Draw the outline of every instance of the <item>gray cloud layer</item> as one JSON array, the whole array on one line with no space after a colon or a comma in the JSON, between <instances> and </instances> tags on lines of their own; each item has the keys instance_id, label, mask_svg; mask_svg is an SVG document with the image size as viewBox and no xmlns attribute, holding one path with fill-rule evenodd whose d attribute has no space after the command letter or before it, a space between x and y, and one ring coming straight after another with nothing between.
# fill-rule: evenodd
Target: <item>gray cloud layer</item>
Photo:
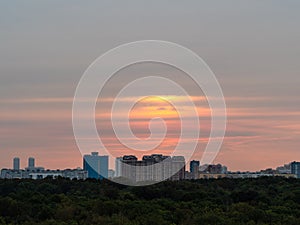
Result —
<instances>
[{"instance_id":1,"label":"gray cloud layer","mask_svg":"<svg viewBox=\"0 0 300 225\"><path fill-rule=\"evenodd\" d=\"M300 109L299 99L300 69L300 32L299 28L300 14L300 1L296 0L237 1L233 0L191 1L88 1L11 1L0 2L0 152L1 156L0 165L8 166L8 161L22 149L24 155L35 154L29 147L58 149L57 154L69 154L79 155L72 139L65 143L59 139L64 133L69 138L72 134L70 117L71 113L71 102L50 101L46 104L34 102L17 102L17 100L38 98L43 99L72 98L77 84L84 71L93 60L106 51L121 44L142 39L159 39L175 42L191 49L200 55L214 71L223 89L229 109L241 108L246 110L251 108L247 125L262 120L262 116L254 114L255 110L264 112L266 123L260 123L258 130L265 128L267 134L272 130L272 121L276 121L276 126L289 126L300 123L298 116L289 116L290 112L298 113ZM237 131L230 131L230 136L241 134L250 136L257 131L245 127L243 131L237 128L238 124L229 120L229 127ZM290 151L290 156L285 158L296 158L295 150L300 140L293 136L288 146L284 140L280 146L286 146L285 151ZM291 129L282 130L281 136L291 135ZM239 100L231 101L231 99L238 96ZM236 120L245 118L236 116ZM293 132L299 128L292 127ZM36 139L40 134L44 137ZM268 148L268 144L264 144L264 148ZM255 101L256 98L264 101ZM258 147L253 143L253 148Z\"/></svg>"}]
</instances>

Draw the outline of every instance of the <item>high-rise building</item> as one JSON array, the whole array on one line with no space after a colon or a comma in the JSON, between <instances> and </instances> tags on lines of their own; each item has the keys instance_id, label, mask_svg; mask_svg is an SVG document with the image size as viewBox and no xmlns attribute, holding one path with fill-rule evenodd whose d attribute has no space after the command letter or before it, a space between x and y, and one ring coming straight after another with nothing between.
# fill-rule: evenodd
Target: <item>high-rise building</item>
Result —
<instances>
[{"instance_id":1,"label":"high-rise building","mask_svg":"<svg viewBox=\"0 0 300 225\"><path fill-rule=\"evenodd\" d=\"M198 179L199 172L200 162L201 161L192 160L190 163L190 169L191 179Z\"/></svg>"},{"instance_id":2,"label":"high-rise building","mask_svg":"<svg viewBox=\"0 0 300 225\"><path fill-rule=\"evenodd\" d=\"M195 170L199 170L200 162L195 160L191 160L193 161L190 161L190 171L192 174Z\"/></svg>"},{"instance_id":3,"label":"high-rise building","mask_svg":"<svg viewBox=\"0 0 300 225\"><path fill-rule=\"evenodd\" d=\"M115 177L121 177L122 175L122 167L121 163L122 157L117 157L115 160Z\"/></svg>"},{"instance_id":4,"label":"high-rise building","mask_svg":"<svg viewBox=\"0 0 300 225\"><path fill-rule=\"evenodd\" d=\"M295 161L291 163L291 173L296 175L298 177L296 178L300 178L300 162L295 162Z\"/></svg>"},{"instance_id":5,"label":"high-rise building","mask_svg":"<svg viewBox=\"0 0 300 225\"><path fill-rule=\"evenodd\" d=\"M173 156L171 161L172 169L172 174L174 174L171 178L171 180L181 180L185 179L185 158L182 156Z\"/></svg>"},{"instance_id":6,"label":"high-rise building","mask_svg":"<svg viewBox=\"0 0 300 225\"><path fill-rule=\"evenodd\" d=\"M99 157L98 152L92 152L91 155L84 155L83 160L83 169L88 172L88 178L94 178L99 179L108 178L108 156L100 156Z\"/></svg>"},{"instance_id":7,"label":"high-rise building","mask_svg":"<svg viewBox=\"0 0 300 225\"><path fill-rule=\"evenodd\" d=\"M166 156L159 154L154 154L148 155L143 156L142 160L138 160L136 156L130 155L125 156L121 159L118 159L120 166L116 166L121 168L121 176L130 180L134 182L155 181L161 181L169 179L174 180L179 180L184 179L185 175L185 160L183 156L174 156L171 158L170 156Z\"/></svg>"},{"instance_id":8,"label":"high-rise building","mask_svg":"<svg viewBox=\"0 0 300 225\"><path fill-rule=\"evenodd\" d=\"M28 158L28 168L30 169L34 169L35 167L35 159L33 157L29 157L31 158Z\"/></svg>"},{"instance_id":9,"label":"high-rise building","mask_svg":"<svg viewBox=\"0 0 300 225\"><path fill-rule=\"evenodd\" d=\"M20 170L20 158L16 157L13 159L13 170Z\"/></svg>"},{"instance_id":10,"label":"high-rise building","mask_svg":"<svg viewBox=\"0 0 300 225\"><path fill-rule=\"evenodd\" d=\"M138 162L138 160L136 156L132 155L124 155L120 163L121 165L121 176L128 179L132 181L136 181L136 169Z\"/></svg>"}]
</instances>

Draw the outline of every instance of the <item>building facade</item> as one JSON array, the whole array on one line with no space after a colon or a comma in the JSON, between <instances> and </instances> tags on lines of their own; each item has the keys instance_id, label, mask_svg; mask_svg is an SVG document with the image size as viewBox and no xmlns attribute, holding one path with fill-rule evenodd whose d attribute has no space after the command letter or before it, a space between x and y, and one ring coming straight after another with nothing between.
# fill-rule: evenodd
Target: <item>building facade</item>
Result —
<instances>
[{"instance_id":1,"label":"building facade","mask_svg":"<svg viewBox=\"0 0 300 225\"><path fill-rule=\"evenodd\" d=\"M122 157L117 157L115 160L115 177L120 177L122 176L121 171L122 167L121 169L121 162L122 164L121 160L122 162Z\"/></svg>"},{"instance_id":2,"label":"building facade","mask_svg":"<svg viewBox=\"0 0 300 225\"><path fill-rule=\"evenodd\" d=\"M192 160L190 163L190 178L193 179L198 179L199 173L200 161Z\"/></svg>"},{"instance_id":3,"label":"building facade","mask_svg":"<svg viewBox=\"0 0 300 225\"><path fill-rule=\"evenodd\" d=\"M83 180L87 178L87 171L85 171L79 168L75 169L56 170L42 169L37 168L37 169L28 170L28 169L24 170L24 169L17 170L7 169L2 169L1 171L0 178L3 179L38 179L51 178L53 179L61 177L65 178Z\"/></svg>"},{"instance_id":4,"label":"building facade","mask_svg":"<svg viewBox=\"0 0 300 225\"><path fill-rule=\"evenodd\" d=\"M20 158L16 157L13 159L13 170L20 170Z\"/></svg>"},{"instance_id":5,"label":"building facade","mask_svg":"<svg viewBox=\"0 0 300 225\"><path fill-rule=\"evenodd\" d=\"M33 157L29 157L31 158L28 158L28 168L31 169L35 168L35 159Z\"/></svg>"},{"instance_id":6,"label":"building facade","mask_svg":"<svg viewBox=\"0 0 300 225\"><path fill-rule=\"evenodd\" d=\"M297 178L300 178L300 162L295 162L295 161L291 163L291 173L296 175Z\"/></svg>"},{"instance_id":7,"label":"building facade","mask_svg":"<svg viewBox=\"0 0 300 225\"><path fill-rule=\"evenodd\" d=\"M134 182L157 181L161 181L169 179L174 180L180 180L184 179L185 175L185 160L183 156L176 156L172 157L168 156L165 156L161 154L153 154L151 155L147 155L143 156L142 160L138 160L137 156L131 155L123 156L122 158L118 158L116 165L116 172L120 178L122 177Z\"/></svg>"},{"instance_id":8,"label":"building facade","mask_svg":"<svg viewBox=\"0 0 300 225\"><path fill-rule=\"evenodd\" d=\"M108 178L108 156L100 156L99 157L98 152L92 152L91 155L84 155L83 160L83 168L88 174L88 178L92 178L99 179Z\"/></svg>"}]
</instances>

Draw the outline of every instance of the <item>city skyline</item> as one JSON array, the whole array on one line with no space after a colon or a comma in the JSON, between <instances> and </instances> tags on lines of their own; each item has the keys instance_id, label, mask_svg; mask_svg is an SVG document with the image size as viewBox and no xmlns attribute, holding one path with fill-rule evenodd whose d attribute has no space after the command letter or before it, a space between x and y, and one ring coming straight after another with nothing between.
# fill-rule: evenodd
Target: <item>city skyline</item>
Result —
<instances>
[{"instance_id":1,"label":"city skyline","mask_svg":"<svg viewBox=\"0 0 300 225\"><path fill-rule=\"evenodd\" d=\"M23 169L20 168L18 157L13 158L13 169L2 168L0 172L0 179L31 179L35 180L39 179L53 179L64 178L80 180L93 179L101 180L106 179L123 185L138 186L150 185L168 180L173 181L208 179L217 179L224 178L237 179L252 178L269 177L300 178L300 162L294 161L280 166L275 169L269 168L255 172L245 171L229 171L226 165L216 164L209 164L201 165L199 161L191 159L189 168L186 167L188 163L183 156L171 156L160 154L145 155L140 159L133 155L126 155L115 158L115 170L109 168L108 161L108 156L101 155L97 152L92 152L83 156L83 169L79 168L74 169L61 169L51 170L35 166L35 158L32 157L28 158L28 166Z\"/></svg>"},{"instance_id":2,"label":"city skyline","mask_svg":"<svg viewBox=\"0 0 300 225\"><path fill-rule=\"evenodd\" d=\"M109 156L107 155L99 155L99 152L90 152L90 154L84 155L82 156L81 160L81 164L76 167L51 168L49 168L41 166L36 166L35 164L35 160L36 158L31 156L31 157L26 158L27 166L22 167L20 162L21 158L17 156L11 159L11 166L7 167L0 167L0 171L2 169L10 169L14 170L15 166L15 161L17 158L18 162L18 166L19 170L30 169L35 168L45 170L55 170L76 169L84 169L86 163L88 163L88 160L85 160L86 155L87 156L106 157L105 161L107 161L106 166L107 164L107 170L114 170L115 173L116 171L117 166L118 167L115 162L113 165L109 164ZM299 162L296 160L291 160L293 161L282 163L284 164L277 165L274 167L266 167L262 169L253 170L253 171L248 170L242 171L244 170L231 170L224 164L217 163L205 164L201 164L199 160L195 159L191 159L187 161L185 158L185 164L184 168L186 168L186 171L193 171L193 167L196 166L198 169L202 166L217 165L221 165L225 166L227 171L234 172L258 172L263 170L274 169L276 170L280 168L284 168L287 165L289 165L294 162ZM118 161L118 160L128 156L131 157L135 157L137 161L138 160L143 160L145 156L150 156L148 155L142 155L144 156L138 158L134 155L123 155L118 157L114 158L114 162ZM151 154L153 155L170 156L161 154ZM32 165L32 161L33 159L33 163ZM300 172L300 168L299 166L299 170ZM93 167L92 165L91 168Z\"/></svg>"}]
</instances>

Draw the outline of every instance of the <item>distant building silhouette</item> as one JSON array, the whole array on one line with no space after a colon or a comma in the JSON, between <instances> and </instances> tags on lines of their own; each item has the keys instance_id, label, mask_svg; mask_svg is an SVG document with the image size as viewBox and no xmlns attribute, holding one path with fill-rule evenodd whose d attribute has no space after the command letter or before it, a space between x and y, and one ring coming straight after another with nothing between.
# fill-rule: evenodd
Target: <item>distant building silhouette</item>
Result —
<instances>
[{"instance_id":1,"label":"distant building silhouette","mask_svg":"<svg viewBox=\"0 0 300 225\"><path fill-rule=\"evenodd\" d=\"M31 158L28 158L28 169L32 169L35 168L35 159L33 157L29 157Z\"/></svg>"},{"instance_id":2,"label":"distant building silhouette","mask_svg":"<svg viewBox=\"0 0 300 225\"><path fill-rule=\"evenodd\" d=\"M185 158L182 156L173 156L171 160L171 163L172 173L176 172L175 173L175 174L171 176L171 180L181 180L185 179Z\"/></svg>"},{"instance_id":3,"label":"distant building silhouette","mask_svg":"<svg viewBox=\"0 0 300 225\"><path fill-rule=\"evenodd\" d=\"M121 177L122 175L121 170L122 168L121 169L122 165L122 164L121 160L122 162L122 157L117 157L115 160L115 177Z\"/></svg>"},{"instance_id":4,"label":"distant building silhouette","mask_svg":"<svg viewBox=\"0 0 300 225\"><path fill-rule=\"evenodd\" d=\"M36 167L35 164L35 158L31 157L29 158L28 159L28 167L25 168L25 170L30 171L40 171L44 170L44 167Z\"/></svg>"},{"instance_id":5,"label":"distant building silhouette","mask_svg":"<svg viewBox=\"0 0 300 225\"><path fill-rule=\"evenodd\" d=\"M217 174L223 174L227 173L227 167L225 166L220 165L222 164L213 165L215 164L208 164L210 165L205 164L205 165L200 166L200 173L204 173Z\"/></svg>"},{"instance_id":6,"label":"distant building silhouette","mask_svg":"<svg viewBox=\"0 0 300 225\"><path fill-rule=\"evenodd\" d=\"M135 155L126 155L115 159L115 171L108 168L108 156L99 156L97 152L92 152L91 155L84 155L83 160L84 169L76 168L78 169L52 170L35 166L35 160L32 156L28 160L28 166L24 169L20 169L20 160L17 156L13 160L13 169L2 168L0 172L0 179L35 179L54 178L62 177L72 179L79 179L94 178L101 179L105 178L129 180L129 183L133 182L152 183L151 181L176 180L191 179L213 179L226 177L229 178L255 178L267 176L271 177L278 176L289 178L300 178L300 162L295 161L280 167L275 170L271 168L255 172L251 172L247 171L243 172L238 171L234 172L227 171L227 167L220 164L215 165L211 164L200 165L200 161L192 160L190 163L190 172L185 170L185 158L182 156L167 156L160 154L144 155L140 161Z\"/></svg>"},{"instance_id":7,"label":"distant building silhouette","mask_svg":"<svg viewBox=\"0 0 300 225\"><path fill-rule=\"evenodd\" d=\"M199 161L194 160L190 161L190 171L192 174L195 170L199 170L200 162L200 161Z\"/></svg>"},{"instance_id":8,"label":"distant building silhouette","mask_svg":"<svg viewBox=\"0 0 300 225\"><path fill-rule=\"evenodd\" d=\"M285 164L282 166L280 166L276 168L276 171L281 174L291 174L291 163L287 163L289 164Z\"/></svg>"},{"instance_id":9,"label":"distant building silhouette","mask_svg":"<svg viewBox=\"0 0 300 225\"><path fill-rule=\"evenodd\" d=\"M108 156L100 156L99 157L98 152L92 152L91 155L84 155L83 160L83 169L88 172L88 178L94 178L99 179L108 178Z\"/></svg>"},{"instance_id":10,"label":"distant building silhouette","mask_svg":"<svg viewBox=\"0 0 300 225\"><path fill-rule=\"evenodd\" d=\"M300 178L300 162L297 162L295 161L291 163L291 173L296 175L297 178Z\"/></svg>"},{"instance_id":11,"label":"distant building silhouette","mask_svg":"<svg viewBox=\"0 0 300 225\"><path fill-rule=\"evenodd\" d=\"M20 158L16 157L13 159L13 170L20 170Z\"/></svg>"},{"instance_id":12,"label":"distant building silhouette","mask_svg":"<svg viewBox=\"0 0 300 225\"><path fill-rule=\"evenodd\" d=\"M117 158L116 163L116 171L117 177L121 177L126 178L134 182L153 181L162 181L167 179L176 180L180 180L184 179L185 175L185 160L183 156L173 156L172 158L169 156L165 156L161 154L154 154L148 155L143 156L142 160L138 160L137 156L131 155L126 155L121 158Z\"/></svg>"},{"instance_id":13,"label":"distant building silhouette","mask_svg":"<svg viewBox=\"0 0 300 225\"><path fill-rule=\"evenodd\" d=\"M0 176L1 179L38 179L51 178L56 179L54 178L62 177L72 179L83 179L83 180L87 178L87 172L79 168L76 169L54 170L47 169L46 171L44 167L36 167L35 165L35 161L32 157L28 159L28 165L29 166L24 169L20 169L20 160L17 156L13 160L13 169L7 169L3 168L1 171Z\"/></svg>"},{"instance_id":14,"label":"distant building silhouette","mask_svg":"<svg viewBox=\"0 0 300 225\"><path fill-rule=\"evenodd\" d=\"M199 172L200 162L201 161L192 160L190 163L190 173L191 179L198 179Z\"/></svg>"}]
</instances>

